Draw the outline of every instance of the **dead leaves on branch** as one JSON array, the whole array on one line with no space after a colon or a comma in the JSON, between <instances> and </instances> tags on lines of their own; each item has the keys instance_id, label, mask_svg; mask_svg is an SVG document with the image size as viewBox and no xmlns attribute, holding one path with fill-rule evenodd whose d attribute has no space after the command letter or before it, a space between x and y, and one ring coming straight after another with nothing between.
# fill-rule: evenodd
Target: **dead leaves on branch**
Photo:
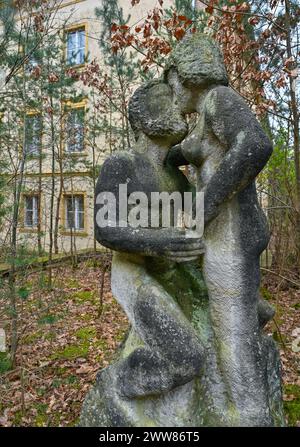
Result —
<instances>
[{"instance_id":1,"label":"dead leaves on branch","mask_svg":"<svg viewBox=\"0 0 300 447\"><path fill-rule=\"evenodd\" d=\"M241 93L259 116L265 115L267 111L276 112L276 104L266 96L266 92L271 85L277 88L284 88L288 85L290 76L295 79L300 72L291 61L291 67L287 64L284 46L286 38L285 23L278 12L280 0L272 0L268 2L268 10L263 14L254 14L252 10L253 2L249 1L231 0L229 5L224 5L221 0L207 0L202 2L205 6L206 20L206 31L216 39L221 45L231 84L235 89ZM130 47L137 51L141 55L143 70L147 71L156 64L162 67L162 61L171 51L174 44L184 38L188 31L195 32L199 24L180 14L173 8L171 17L166 17L162 0L158 6L149 12L145 20L134 26L112 24L111 48L113 53L116 54ZM139 1L131 1L132 6L142 3ZM276 55L277 63L273 63L274 55ZM300 15L300 9L296 14Z\"/></svg>"},{"instance_id":2,"label":"dead leaves on branch","mask_svg":"<svg viewBox=\"0 0 300 447\"><path fill-rule=\"evenodd\" d=\"M183 15L173 11L172 17L166 18L164 10L162 9L163 3L161 0L160 5L149 12L146 19L133 27L126 25L120 25L113 23L111 29L112 34L111 41L112 52L116 54L126 48L132 47L143 55L142 62L145 72L154 64L159 64L159 58L168 55L171 51L174 42L181 40L191 28L193 32L196 30L193 26L193 21Z\"/></svg>"}]
</instances>

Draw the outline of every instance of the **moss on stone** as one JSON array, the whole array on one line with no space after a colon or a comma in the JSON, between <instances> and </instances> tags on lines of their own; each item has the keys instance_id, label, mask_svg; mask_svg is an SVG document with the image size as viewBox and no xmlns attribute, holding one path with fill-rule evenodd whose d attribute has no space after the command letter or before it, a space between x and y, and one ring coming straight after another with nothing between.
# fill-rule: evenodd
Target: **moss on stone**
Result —
<instances>
[{"instance_id":1,"label":"moss on stone","mask_svg":"<svg viewBox=\"0 0 300 447\"><path fill-rule=\"evenodd\" d=\"M124 346L120 354L121 358L125 358L127 357L134 351L138 348L144 346L144 345L141 339L133 329L131 329L126 340L124 344Z\"/></svg>"}]
</instances>

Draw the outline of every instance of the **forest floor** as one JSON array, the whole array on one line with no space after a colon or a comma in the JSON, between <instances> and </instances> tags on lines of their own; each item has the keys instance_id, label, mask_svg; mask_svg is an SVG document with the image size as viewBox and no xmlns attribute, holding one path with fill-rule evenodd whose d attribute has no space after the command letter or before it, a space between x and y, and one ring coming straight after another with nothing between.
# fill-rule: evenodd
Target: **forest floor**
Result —
<instances>
[{"instance_id":1,"label":"forest floor","mask_svg":"<svg viewBox=\"0 0 300 447\"><path fill-rule=\"evenodd\" d=\"M105 275L102 306L100 302L101 268L94 269L91 261L87 261L74 270L70 267L55 268L53 286L51 290L47 287L46 273L34 273L29 275L20 287L20 299L18 305L20 340L17 355L16 368L9 371L5 353L0 353L0 426L73 426L77 424L83 400L88 390L95 380L97 372L111 362L128 329L127 317L111 295L109 272ZM279 343L283 368L284 394L284 403L288 425L300 425L300 290L288 287L286 283L278 283L274 277L265 276L261 293L277 310L276 319L268 325L267 330ZM6 294L0 292L0 326L9 330L9 321ZM2 292L6 289L2 285Z\"/></svg>"}]
</instances>

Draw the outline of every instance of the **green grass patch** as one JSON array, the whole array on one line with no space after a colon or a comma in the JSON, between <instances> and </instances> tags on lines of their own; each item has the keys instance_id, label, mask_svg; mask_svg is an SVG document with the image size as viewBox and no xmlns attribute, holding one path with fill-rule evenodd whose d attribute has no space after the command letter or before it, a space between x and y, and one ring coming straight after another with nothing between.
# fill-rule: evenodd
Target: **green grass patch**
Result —
<instances>
[{"instance_id":1,"label":"green grass patch","mask_svg":"<svg viewBox=\"0 0 300 447\"><path fill-rule=\"evenodd\" d=\"M122 342L127 334L128 330L127 328L119 328L117 332L115 337L118 342Z\"/></svg>"},{"instance_id":2,"label":"green grass patch","mask_svg":"<svg viewBox=\"0 0 300 447\"><path fill-rule=\"evenodd\" d=\"M80 315L79 319L85 322L88 322L94 318L94 316L89 314L83 314L85 315Z\"/></svg>"},{"instance_id":3,"label":"green grass patch","mask_svg":"<svg viewBox=\"0 0 300 447\"><path fill-rule=\"evenodd\" d=\"M68 371L68 368L66 367L57 367L55 370L54 374L58 376L65 376Z\"/></svg>"},{"instance_id":4,"label":"green grass patch","mask_svg":"<svg viewBox=\"0 0 300 447\"><path fill-rule=\"evenodd\" d=\"M43 332L39 331L28 335L23 338L23 344L31 344L41 338L43 334L41 333Z\"/></svg>"},{"instance_id":5,"label":"green grass patch","mask_svg":"<svg viewBox=\"0 0 300 447\"><path fill-rule=\"evenodd\" d=\"M35 426L40 427L44 427L48 425L48 417L47 412L46 414L48 408L47 404L41 403L37 403L33 406L35 407L37 411L37 415L35 419Z\"/></svg>"},{"instance_id":6,"label":"green grass patch","mask_svg":"<svg viewBox=\"0 0 300 447\"><path fill-rule=\"evenodd\" d=\"M260 291L262 298L268 301L272 300L273 299L273 295L272 294L267 288L263 287L261 287Z\"/></svg>"},{"instance_id":7,"label":"green grass patch","mask_svg":"<svg viewBox=\"0 0 300 447\"><path fill-rule=\"evenodd\" d=\"M94 327L90 326L86 327L85 327L78 329L75 333L76 337L81 340L86 341L91 340L96 337L96 330Z\"/></svg>"},{"instance_id":8,"label":"green grass patch","mask_svg":"<svg viewBox=\"0 0 300 447\"><path fill-rule=\"evenodd\" d=\"M5 353L0 352L0 374L3 374L11 369L12 366L10 358L8 353L3 352Z\"/></svg>"},{"instance_id":9,"label":"green grass patch","mask_svg":"<svg viewBox=\"0 0 300 447\"><path fill-rule=\"evenodd\" d=\"M99 340L97 340L94 344L94 346L99 348L103 351L105 351L109 349L109 347L107 341L103 339Z\"/></svg>"},{"instance_id":10,"label":"green grass patch","mask_svg":"<svg viewBox=\"0 0 300 447\"><path fill-rule=\"evenodd\" d=\"M13 422L13 426L20 426L21 424L22 419L23 415L21 410L18 410L14 415Z\"/></svg>"},{"instance_id":11,"label":"green grass patch","mask_svg":"<svg viewBox=\"0 0 300 447\"><path fill-rule=\"evenodd\" d=\"M94 303L95 301L96 295L94 291L79 291L71 295L71 298L75 303L80 304L84 304L85 302L89 302Z\"/></svg>"},{"instance_id":12,"label":"green grass patch","mask_svg":"<svg viewBox=\"0 0 300 447\"><path fill-rule=\"evenodd\" d=\"M79 381L78 377L73 375L69 375L69 376L61 378L57 377L53 379L51 386L54 388L58 388L63 385L67 385L77 388Z\"/></svg>"},{"instance_id":13,"label":"green grass patch","mask_svg":"<svg viewBox=\"0 0 300 447\"><path fill-rule=\"evenodd\" d=\"M63 319L63 315L56 314L50 313L49 314L45 314L45 315L38 319L38 324L43 325L50 324L48 325L54 324L60 320Z\"/></svg>"},{"instance_id":14,"label":"green grass patch","mask_svg":"<svg viewBox=\"0 0 300 447\"><path fill-rule=\"evenodd\" d=\"M287 417L289 426L295 426L298 421L300 421L300 386L296 385L285 385L284 388L284 393L289 396L294 396L294 399L290 401L285 401L284 403L284 407L285 413Z\"/></svg>"},{"instance_id":15,"label":"green grass patch","mask_svg":"<svg viewBox=\"0 0 300 447\"><path fill-rule=\"evenodd\" d=\"M78 344L74 344L66 346L64 349L58 351L51 356L52 359L60 359L71 360L79 357L83 357L83 358L87 357L89 350L89 342L85 341L82 343Z\"/></svg>"},{"instance_id":16,"label":"green grass patch","mask_svg":"<svg viewBox=\"0 0 300 447\"><path fill-rule=\"evenodd\" d=\"M56 339L56 333L54 332L49 332L45 334L44 333L43 338L44 340L53 341Z\"/></svg>"},{"instance_id":17,"label":"green grass patch","mask_svg":"<svg viewBox=\"0 0 300 447\"><path fill-rule=\"evenodd\" d=\"M276 330L275 330L272 335L274 340L278 343L282 345L286 344L288 341L288 339L286 335L282 333L280 333Z\"/></svg>"},{"instance_id":18,"label":"green grass patch","mask_svg":"<svg viewBox=\"0 0 300 447\"><path fill-rule=\"evenodd\" d=\"M81 286L80 282L76 279L74 278L72 278L68 280L64 285L65 287L70 288L80 288Z\"/></svg>"}]
</instances>

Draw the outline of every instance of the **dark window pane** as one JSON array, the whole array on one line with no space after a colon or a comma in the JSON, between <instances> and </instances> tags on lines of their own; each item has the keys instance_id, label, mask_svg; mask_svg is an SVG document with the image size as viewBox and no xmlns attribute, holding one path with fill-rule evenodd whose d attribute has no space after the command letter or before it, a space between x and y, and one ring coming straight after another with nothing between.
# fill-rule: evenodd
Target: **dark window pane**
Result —
<instances>
[{"instance_id":1,"label":"dark window pane","mask_svg":"<svg viewBox=\"0 0 300 447\"><path fill-rule=\"evenodd\" d=\"M38 224L38 211L39 205L38 196L25 196L24 203L24 226L27 227L36 227Z\"/></svg>"},{"instance_id":2,"label":"dark window pane","mask_svg":"<svg viewBox=\"0 0 300 447\"><path fill-rule=\"evenodd\" d=\"M41 117L38 115L30 115L26 117L25 124L25 150L27 155L38 155L40 151L41 143Z\"/></svg>"},{"instance_id":3,"label":"dark window pane","mask_svg":"<svg viewBox=\"0 0 300 447\"><path fill-rule=\"evenodd\" d=\"M71 229L71 228L77 230L84 229L84 197L81 195L77 195L71 196L66 197L66 228Z\"/></svg>"},{"instance_id":4,"label":"dark window pane","mask_svg":"<svg viewBox=\"0 0 300 447\"><path fill-rule=\"evenodd\" d=\"M70 111L68 115L67 126L67 152L80 152L84 150L84 108L79 108Z\"/></svg>"}]
</instances>

